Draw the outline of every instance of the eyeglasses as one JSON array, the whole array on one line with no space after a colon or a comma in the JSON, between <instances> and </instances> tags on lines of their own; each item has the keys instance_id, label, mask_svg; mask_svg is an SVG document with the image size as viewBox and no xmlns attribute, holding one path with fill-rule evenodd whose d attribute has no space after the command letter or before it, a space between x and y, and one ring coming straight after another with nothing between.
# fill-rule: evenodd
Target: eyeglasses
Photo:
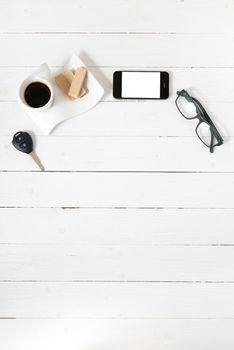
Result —
<instances>
[{"instance_id":1,"label":"eyeglasses","mask_svg":"<svg viewBox=\"0 0 234 350\"><path fill-rule=\"evenodd\" d=\"M219 146L223 144L223 140L220 134L209 116L203 107L198 100L188 94L186 90L182 90L177 92L178 97L177 97L175 102L177 107L179 111L187 120L198 119L199 121L195 130L198 137L204 145L208 147L212 154L214 150L214 147Z\"/></svg>"}]
</instances>

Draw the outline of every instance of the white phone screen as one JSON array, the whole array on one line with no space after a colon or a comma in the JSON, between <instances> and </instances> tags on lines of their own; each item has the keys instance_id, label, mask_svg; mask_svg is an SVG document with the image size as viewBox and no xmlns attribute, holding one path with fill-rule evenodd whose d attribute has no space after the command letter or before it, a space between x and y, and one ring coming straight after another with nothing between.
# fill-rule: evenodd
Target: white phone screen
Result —
<instances>
[{"instance_id":1,"label":"white phone screen","mask_svg":"<svg viewBox=\"0 0 234 350\"><path fill-rule=\"evenodd\" d=\"M122 72L122 97L125 98L160 98L160 72Z\"/></svg>"}]
</instances>

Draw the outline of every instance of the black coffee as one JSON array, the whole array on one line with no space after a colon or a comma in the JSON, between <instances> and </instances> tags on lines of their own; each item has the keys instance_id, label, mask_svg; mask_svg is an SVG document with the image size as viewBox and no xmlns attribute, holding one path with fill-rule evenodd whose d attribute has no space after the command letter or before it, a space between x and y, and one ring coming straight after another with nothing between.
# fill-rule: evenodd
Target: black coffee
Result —
<instances>
[{"instance_id":1,"label":"black coffee","mask_svg":"<svg viewBox=\"0 0 234 350\"><path fill-rule=\"evenodd\" d=\"M30 84L29 84L26 89L24 95L25 100L29 106L36 108L42 107L43 106L47 104L50 99L51 95L50 88L49 90L48 86L40 82L34 82Z\"/></svg>"}]
</instances>

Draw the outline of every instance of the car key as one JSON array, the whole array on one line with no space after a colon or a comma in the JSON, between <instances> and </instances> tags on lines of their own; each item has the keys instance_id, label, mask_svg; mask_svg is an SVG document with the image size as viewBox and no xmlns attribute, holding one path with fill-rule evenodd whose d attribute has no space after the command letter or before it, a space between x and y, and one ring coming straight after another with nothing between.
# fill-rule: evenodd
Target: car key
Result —
<instances>
[{"instance_id":1,"label":"car key","mask_svg":"<svg viewBox=\"0 0 234 350\"><path fill-rule=\"evenodd\" d=\"M31 137L29 133L25 132L19 131L13 137L12 143L15 148L20 151L26 153L30 155L42 171L44 171L44 167L36 154L33 150L33 142Z\"/></svg>"}]
</instances>

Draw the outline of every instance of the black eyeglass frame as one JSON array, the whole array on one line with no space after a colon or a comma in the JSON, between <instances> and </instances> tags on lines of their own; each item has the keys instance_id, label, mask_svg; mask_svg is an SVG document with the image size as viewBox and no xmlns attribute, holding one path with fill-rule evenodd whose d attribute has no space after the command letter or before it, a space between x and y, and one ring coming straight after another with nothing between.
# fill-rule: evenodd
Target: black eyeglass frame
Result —
<instances>
[{"instance_id":1,"label":"black eyeglass frame","mask_svg":"<svg viewBox=\"0 0 234 350\"><path fill-rule=\"evenodd\" d=\"M189 95L187 91L183 89L183 90L177 92L177 97L175 101L177 108L184 118L188 120L198 119L199 121L197 125L195 130L196 134L200 140L205 146L209 148L211 153L213 153L213 148L217 146L219 146L223 144L223 139L219 132L206 111L199 101L193 97ZM187 116L183 114L178 105L178 98L183 97L188 101L194 104L196 111L197 115L193 117L187 117ZM211 134L211 142L210 146L205 143L201 138L198 132L199 127L203 122L207 124L209 126ZM217 141L217 143L213 144L214 140L214 136Z\"/></svg>"}]
</instances>

